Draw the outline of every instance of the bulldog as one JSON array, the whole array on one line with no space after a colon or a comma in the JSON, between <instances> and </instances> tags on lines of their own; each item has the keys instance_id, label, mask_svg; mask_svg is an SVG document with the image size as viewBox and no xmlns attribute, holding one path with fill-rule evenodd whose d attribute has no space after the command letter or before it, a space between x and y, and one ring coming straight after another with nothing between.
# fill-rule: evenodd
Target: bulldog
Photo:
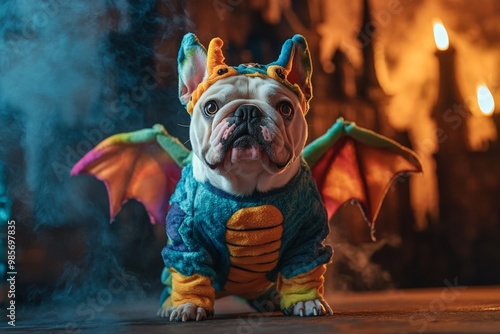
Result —
<instances>
[{"instance_id":1,"label":"bulldog","mask_svg":"<svg viewBox=\"0 0 500 334\"><path fill-rule=\"evenodd\" d=\"M165 267L162 280L167 287L164 293L158 315L173 321L203 320L213 315L215 298L230 295L239 296L249 301L263 300L275 290L279 296L279 306L286 315L311 316L332 315L332 310L323 297L323 276L332 255L332 248L323 243L329 231L327 215L309 168L301 157L308 134L305 116L312 96L311 78L312 70L310 55L305 39L298 34L284 44L278 61L265 65L257 64L226 65L222 52L222 40L214 38L206 51L194 34L187 34L183 39L179 53L179 98L191 115L190 140L193 154L191 164L183 169L182 176L170 201L171 206L165 223L169 242L162 251Z\"/></svg>"},{"instance_id":2,"label":"bulldog","mask_svg":"<svg viewBox=\"0 0 500 334\"><path fill-rule=\"evenodd\" d=\"M214 83L202 96L194 108L191 122L190 137L193 149L193 171L195 179L199 182L208 182L217 188L229 193L242 196L249 195L257 191L264 192L284 186L299 170L301 153L307 137L307 125L297 97L288 89L273 79L243 76L234 76Z\"/></svg>"},{"instance_id":3,"label":"bulldog","mask_svg":"<svg viewBox=\"0 0 500 334\"><path fill-rule=\"evenodd\" d=\"M286 315L311 316L331 315L332 311L324 297L324 274L333 254L332 247L323 243L329 232L328 221L345 202L357 202L374 238L374 223L387 190L398 176L423 171L415 152L369 130L358 127L353 123L338 119L327 132L305 147L307 136L306 115L312 95L311 79L312 69L308 47L303 37L296 35L284 43L279 58L270 64L246 64L231 66L225 65L220 38L212 39L207 51L193 34L187 34L183 39L179 53L179 99L191 116L190 133L192 152L157 123L153 128L114 135L104 140L82 158L72 169L72 175L90 173L104 182L108 191L111 221L115 218L123 203L132 198L143 203L152 223L165 222L168 241L162 252L165 267L162 273L162 281L165 287L160 299L159 315L173 321L202 320L213 316L215 298L231 295L240 296L260 312L281 310Z\"/></svg>"}]
</instances>

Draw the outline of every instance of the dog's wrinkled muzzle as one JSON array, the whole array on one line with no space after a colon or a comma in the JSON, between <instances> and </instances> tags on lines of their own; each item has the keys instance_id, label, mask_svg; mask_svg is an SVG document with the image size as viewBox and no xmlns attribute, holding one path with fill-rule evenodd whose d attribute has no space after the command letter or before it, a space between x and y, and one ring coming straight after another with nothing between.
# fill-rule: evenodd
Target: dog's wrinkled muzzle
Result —
<instances>
[{"instance_id":1,"label":"dog's wrinkled muzzle","mask_svg":"<svg viewBox=\"0 0 500 334\"><path fill-rule=\"evenodd\" d=\"M274 123L258 106L251 104L245 104L239 106L231 113L226 116L215 128L212 134L210 144L206 151L202 152L205 162L211 169L216 169L225 158L227 162L236 163L243 160L252 161L258 161L263 159L263 155L267 157L267 161L271 162L277 169L282 169L288 164L293 154L284 153L292 151L286 143L284 143L284 139Z\"/></svg>"},{"instance_id":2,"label":"dog's wrinkled muzzle","mask_svg":"<svg viewBox=\"0 0 500 334\"><path fill-rule=\"evenodd\" d=\"M222 138L221 143L224 151L234 148L244 150L259 146L265 151L269 145L270 138L265 136L262 129L266 127L263 124L263 112L255 105L246 104L240 106L230 115L226 119L228 125L234 127L229 136Z\"/></svg>"}]
</instances>

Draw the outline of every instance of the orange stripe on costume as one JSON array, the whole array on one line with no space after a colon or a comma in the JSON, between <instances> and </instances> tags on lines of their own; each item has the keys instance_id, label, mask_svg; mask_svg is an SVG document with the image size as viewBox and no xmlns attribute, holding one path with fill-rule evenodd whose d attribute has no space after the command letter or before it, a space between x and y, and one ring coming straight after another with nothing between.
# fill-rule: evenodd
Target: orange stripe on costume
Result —
<instances>
[{"instance_id":1,"label":"orange stripe on costume","mask_svg":"<svg viewBox=\"0 0 500 334\"><path fill-rule=\"evenodd\" d=\"M272 205L260 205L262 206L250 207L241 209L235 212L228 221L226 225L227 228L235 230L243 230L259 228L269 228L281 224L283 221L283 216L280 210L276 207Z\"/></svg>"},{"instance_id":2,"label":"orange stripe on costume","mask_svg":"<svg viewBox=\"0 0 500 334\"><path fill-rule=\"evenodd\" d=\"M265 275L275 268L278 263L279 253L283 229L283 216L280 210L272 205L262 205L262 206L243 208L234 213L226 224L226 241L230 257L231 268L224 289L227 291L246 298L256 298L272 285Z\"/></svg>"},{"instance_id":3,"label":"orange stripe on costume","mask_svg":"<svg viewBox=\"0 0 500 334\"><path fill-rule=\"evenodd\" d=\"M278 259L279 253L279 244L277 243L277 248L269 252L263 250L267 250L267 246L259 246L259 249L264 248L260 251L255 249L248 248L240 249L241 247L228 246L230 252L231 252L230 259L231 263L243 265L246 264L250 264L265 263L279 260ZM233 254L239 254L237 256Z\"/></svg>"},{"instance_id":4,"label":"orange stripe on costume","mask_svg":"<svg viewBox=\"0 0 500 334\"><path fill-rule=\"evenodd\" d=\"M232 265L235 267L243 268L249 271L254 272L262 272L266 273L271 271L271 270L275 268L278 262L278 258L273 261L268 263L247 263L247 264L239 262L232 262Z\"/></svg>"},{"instance_id":5,"label":"orange stripe on costume","mask_svg":"<svg viewBox=\"0 0 500 334\"><path fill-rule=\"evenodd\" d=\"M261 230L246 231L242 231L226 230L226 240L229 244L233 245L244 246L258 246L267 244L278 241L281 241L283 227L280 225L271 229Z\"/></svg>"}]
</instances>

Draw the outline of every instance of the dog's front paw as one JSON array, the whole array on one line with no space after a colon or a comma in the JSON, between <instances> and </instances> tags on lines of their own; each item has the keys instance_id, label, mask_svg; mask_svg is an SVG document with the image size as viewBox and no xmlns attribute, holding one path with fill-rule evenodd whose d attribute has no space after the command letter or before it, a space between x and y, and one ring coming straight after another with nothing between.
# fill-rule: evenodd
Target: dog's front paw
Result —
<instances>
[{"instance_id":1,"label":"dog's front paw","mask_svg":"<svg viewBox=\"0 0 500 334\"><path fill-rule=\"evenodd\" d=\"M186 303L180 305L176 307L164 307L159 309L157 313L160 317L168 318L170 322L171 321L182 321L184 322L193 320L198 321L204 320L211 316L210 312L207 312L206 310L191 303Z\"/></svg>"},{"instance_id":2,"label":"dog's front paw","mask_svg":"<svg viewBox=\"0 0 500 334\"><path fill-rule=\"evenodd\" d=\"M164 318L170 318L171 313L172 313L175 308L172 306L169 306L165 307L161 307L157 312L157 316Z\"/></svg>"},{"instance_id":3,"label":"dog's front paw","mask_svg":"<svg viewBox=\"0 0 500 334\"><path fill-rule=\"evenodd\" d=\"M333 315L333 311L325 300L321 299L316 299L303 302L299 302L294 305L290 308L292 315L301 316L316 316L329 315Z\"/></svg>"}]
</instances>

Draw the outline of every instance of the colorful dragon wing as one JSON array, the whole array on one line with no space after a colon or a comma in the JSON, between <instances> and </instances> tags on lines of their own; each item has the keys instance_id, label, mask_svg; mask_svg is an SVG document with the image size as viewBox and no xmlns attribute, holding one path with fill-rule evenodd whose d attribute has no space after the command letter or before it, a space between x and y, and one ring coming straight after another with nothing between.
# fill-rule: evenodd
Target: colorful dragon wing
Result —
<instances>
[{"instance_id":1,"label":"colorful dragon wing","mask_svg":"<svg viewBox=\"0 0 500 334\"><path fill-rule=\"evenodd\" d=\"M152 129L145 129L133 132L117 134L105 139L83 157L71 170L72 175L87 173L104 182L108 193L110 209L110 220L114 219L123 204L130 199L134 199L142 203L149 215L151 223L164 222L169 207L168 201L180 177L182 167L188 164L191 159L191 153L178 139L171 136L162 125L157 124Z\"/></svg>"},{"instance_id":2,"label":"colorful dragon wing","mask_svg":"<svg viewBox=\"0 0 500 334\"><path fill-rule=\"evenodd\" d=\"M327 210L329 219L333 216L337 209L347 202L354 201L359 204L364 217L371 229L372 239L374 239L374 222L378 214L384 198L391 185L399 176L410 173L423 172L418 158L414 152L390 139L339 118L335 124L323 135L305 147L303 154L304 158L309 165Z\"/></svg>"}]
</instances>

